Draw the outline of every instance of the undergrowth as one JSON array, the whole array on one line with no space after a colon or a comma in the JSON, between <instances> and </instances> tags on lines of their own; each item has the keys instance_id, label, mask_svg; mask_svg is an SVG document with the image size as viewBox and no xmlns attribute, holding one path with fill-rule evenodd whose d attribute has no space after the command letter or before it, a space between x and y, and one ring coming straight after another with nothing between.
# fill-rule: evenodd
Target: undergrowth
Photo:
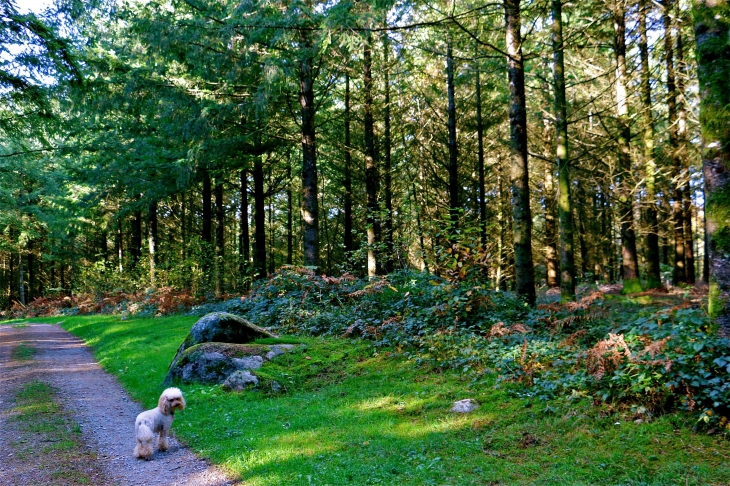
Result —
<instances>
[{"instance_id":1,"label":"undergrowth","mask_svg":"<svg viewBox=\"0 0 730 486\"><path fill-rule=\"evenodd\" d=\"M113 298L106 295L95 301L86 299L83 307L64 307L63 313L85 312L92 308L97 312L120 312L124 317L139 308L138 316L158 315L181 310L192 317L215 311L226 311L241 315L255 324L286 335L356 338L371 342L378 349L395 352L430 370L457 370L474 383L497 381L497 386L519 384L514 393L552 405L579 401L621 411L634 411L638 420L649 420L659 414L678 409L694 412L699 426L715 431L728 425L730 397L730 341L717 335L703 311L687 295L645 294L631 296L607 295L595 290L585 289L579 302L557 303L557 297L541 296L541 304L531 309L509 292L493 291L483 283L478 259L465 250L456 249L443 255L444 279L424 272L402 271L372 280L363 280L346 273L338 278L318 275L304 268L289 267L254 285L249 295L205 303L182 293L177 300L171 290Z\"/></svg>"}]
</instances>

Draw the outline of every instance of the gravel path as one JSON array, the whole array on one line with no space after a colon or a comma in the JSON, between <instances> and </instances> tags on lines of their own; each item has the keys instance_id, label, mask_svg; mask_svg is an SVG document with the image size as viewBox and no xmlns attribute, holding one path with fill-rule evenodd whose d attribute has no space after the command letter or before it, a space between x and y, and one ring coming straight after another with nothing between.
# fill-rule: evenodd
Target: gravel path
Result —
<instances>
[{"instance_id":1,"label":"gravel path","mask_svg":"<svg viewBox=\"0 0 730 486\"><path fill-rule=\"evenodd\" d=\"M42 381L57 389L61 405L81 428L82 439L89 452L88 474L92 476L94 486L161 485L220 486L238 484L230 479L220 470L200 459L172 438L168 452L156 452L150 462L132 457L134 445L134 422L136 415L142 411L141 406L130 399L116 379L102 370L89 351L79 339L55 325L32 324L22 327L0 325L0 486L17 486L35 484L49 484L42 467L33 467L36 461L43 463L43 457L30 458L12 453L14 445L25 442L21 432L8 420L15 391L24 384L36 380ZM12 350L22 342L35 349L36 353L30 361L17 361L12 358ZM54 480L53 484L61 486L74 483Z\"/></svg>"}]
</instances>

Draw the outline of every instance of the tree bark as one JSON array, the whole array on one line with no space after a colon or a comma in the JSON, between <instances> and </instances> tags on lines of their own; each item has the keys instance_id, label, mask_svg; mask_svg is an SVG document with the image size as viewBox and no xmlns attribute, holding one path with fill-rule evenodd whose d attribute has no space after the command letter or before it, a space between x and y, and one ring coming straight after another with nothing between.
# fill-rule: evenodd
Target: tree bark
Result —
<instances>
[{"instance_id":1,"label":"tree bark","mask_svg":"<svg viewBox=\"0 0 730 486\"><path fill-rule=\"evenodd\" d=\"M384 232L385 254L384 265L386 273L392 272L394 268L395 249L394 246L394 235L392 179L392 149L391 126L391 106L389 61L390 47L389 39L386 33L383 40L384 72L384 105L383 109L384 125L383 143L384 161L383 173L384 177L384 195L385 211Z\"/></svg>"},{"instance_id":2,"label":"tree bark","mask_svg":"<svg viewBox=\"0 0 730 486\"><path fill-rule=\"evenodd\" d=\"M571 195L571 183L568 138L567 107L564 68L564 47L562 23L562 0L552 0L552 14L553 18L552 33L553 55L553 77L555 97L556 158L558 169L558 210L560 249L560 284L562 300L575 300L575 271L573 241L573 211Z\"/></svg>"},{"instance_id":3,"label":"tree bark","mask_svg":"<svg viewBox=\"0 0 730 486\"><path fill-rule=\"evenodd\" d=\"M654 123L652 111L652 102L650 68L646 19L648 7L647 0L639 0L638 10L639 26L639 48L641 68L641 100L644 126L643 131L644 169L646 200L646 222L648 230L646 241L646 252L647 264L646 287L650 289L662 287L660 264L658 217L656 199L656 178L657 170L655 157L654 136Z\"/></svg>"},{"instance_id":4,"label":"tree bark","mask_svg":"<svg viewBox=\"0 0 730 486\"><path fill-rule=\"evenodd\" d=\"M710 276L710 294L708 308L710 315L716 318L721 330L727 334L730 329L730 262L725 255L730 254L729 225L726 217L730 195L729 172L730 162L730 79L730 10L727 0L694 0L693 11L700 100L700 121L702 133L702 156L706 198L706 229L709 242Z\"/></svg>"},{"instance_id":5,"label":"tree bark","mask_svg":"<svg viewBox=\"0 0 730 486\"><path fill-rule=\"evenodd\" d=\"M684 245L686 280L689 285L694 285L696 281L694 242L692 218L693 211L692 206L692 193L690 177L690 164L688 152L687 113L685 99L685 80L688 75L687 68L684 57L684 48L681 30L678 25L677 34L677 66L678 118L677 131L679 147L678 157L682 167L682 180L683 190L682 211L684 234ZM677 4L677 15L680 15L679 8Z\"/></svg>"},{"instance_id":6,"label":"tree bark","mask_svg":"<svg viewBox=\"0 0 730 486\"><path fill-rule=\"evenodd\" d=\"M25 291L24 268L23 260L22 255L22 251L18 251L18 281L19 297L19 301L22 305L26 305Z\"/></svg>"},{"instance_id":7,"label":"tree bark","mask_svg":"<svg viewBox=\"0 0 730 486\"><path fill-rule=\"evenodd\" d=\"M510 101L509 111L510 129L510 177L511 181L513 230L516 292L531 306L535 304L534 269L532 255L532 219L530 205L527 145L527 128L524 71L520 25L520 0L504 0L507 55Z\"/></svg>"},{"instance_id":8,"label":"tree bark","mask_svg":"<svg viewBox=\"0 0 730 486\"><path fill-rule=\"evenodd\" d=\"M365 166L365 176L367 200L367 241L368 245L367 254L367 272L369 277L374 277L377 273L378 257L376 249L379 238L378 205L379 173L376 158L373 106L372 53L372 34L368 32L363 50L363 84L364 100L363 104L364 120Z\"/></svg>"},{"instance_id":9,"label":"tree bark","mask_svg":"<svg viewBox=\"0 0 730 486\"><path fill-rule=\"evenodd\" d=\"M485 169L484 136L484 130L482 112L480 69L477 63L476 72L475 98L476 108L477 133L478 147L478 161L479 207L480 229L480 239L482 251L486 251L487 241L487 215Z\"/></svg>"},{"instance_id":10,"label":"tree bark","mask_svg":"<svg viewBox=\"0 0 730 486\"><path fill-rule=\"evenodd\" d=\"M122 274L124 270L123 261L123 241L122 220L118 218L117 223L116 240L116 248L118 264L118 272Z\"/></svg>"},{"instance_id":11,"label":"tree bark","mask_svg":"<svg viewBox=\"0 0 730 486\"><path fill-rule=\"evenodd\" d=\"M455 231L458 226L460 205L459 204L458 158L457 145L456 120L455 91L454 82L454 66L453 49L451 35L447 33L447 54L446 58L447 74L447 96L448 104L447 108L448 118L448 144L449 162L448 166L449 182L449 211L452 235L456 235Z\"/></svg>"},{"instance_id":12,"label":"tree bark","mask_svg":"<svg viewBox=\"0 0 730 486\"><path fill-rule=\"evenodd\" d=\"M677 96L674 63L674 52L671 15L672 11L671 0L662 0L663 10L664 42L667 77L666 87L667 91L667 99L669 155L671 162L672 208L672 220L674 228L674 254L673 283L676 287L687 283L685 261L684 222L682 207L683 198L682 189L682 169L679 154L677 123Z\"/></svg>"},{"instance_id":13,"label":"tree bark","mask_svg":"<svg viewBox=\"0 0 730 486\"><path fill-rule=\"evenodd\" d=\"M136 210L133 212L132 225L132 229L130 250L132 258L132 267L135 268L138 266L142 253L142 215L140 210Z\"/></svg>"},{"instance_id":14,"label":"tree bark","mask_svg":"<svg viewBox=\"0 0 730 486\"><path fill-rule=\"evenodd\" d=\"M291 183L287 184L286 196L287 198L287 256L286 261L288 265L293 265L293 241L294 237L293 232L293 195L291 189ZM291 182L292 178L292 169L290 156L287 156L287 180Z\"/></svg>"},{"instance_id":15,"label":"tree bark","mask_svg":"<svg viewBox=\"0 0 730 486\"><path fill-rule=\"evenodd\" d=\"M250 241L248 201L248 174L246 170L240 170L239 200L239 271L240 277L243 277L250 261Z\"/></svg>"},{"instance_id":16,"label":"tree bark","mask_svg":"<svg viewBox=\"0 0 730 486\"><path fill-rule=\"evenodd\" d=\"M318 195L318 179L316 145L315 111L314 98L314 82L316 75L314 67L315 48L309 31L301 31L303 49L299 65L300 71L300 95L301 117L302 147L302 198L301 202L303 229L303 255L304 265L315 268L319 267L319 241L318 230L319 218Z\"/></svg>"},{"instance_id":17,"label":"tree bark","mask_svg":"<svg viewBox=\"0 0 730 486\"><path fill-rule=\"evenodd\" d=\"M354 250L353 239L353 204L352 181L352 153L351 130L351 104L350 81L349 73L346 73L345 80L345 101L344 124L345 132L344 177L343 185L344 193L344 249L349 259L349 254Z\"/></svg>"},{"instance_id":18,"label":"tree bark","mask_svg":"<svg viewBox=\"0 0 730 486\"><path fill-rule=\"evenodd\" d=\"M156 257L158 238L158 205L157 201L151 201L148 207L148 244L150 280L150 285L153 289L156 285Z\"/></svg>"},{"instance_id":19,"label":"tree bark","mask_svg":"<svg viewBox=\"0 0 730 486\"><path fill-rule=\"evenodd\" d=\"M225 273L225 262L224 258L225 252L225 224L224 191L222 178L219 175L216 179L215 191L215 218L216 222L215 241L215 289L216 295L220 296L223 292L223 277Z\"/></svg>"},{"instance_id":20,"label":"tree bark","mask_svg":"<svg viewBox=\"0 0 730 486\"><path fill-rule=\"evenodd\" d=\"M212 256L211 252L212 248L212 185L209 171L203 168L202 214L202 231L201 235L202 243L202 253L201 251L203 277L206 287L210 283L209 279L211 270Z\"/></svg>"},{"instance_id":21,"label":"tree bark","mask_svg":"<svg viewBox=\"0 0 730 486\"><path fill-rule=\"evenodd\" d=\"M630 146L631 135L626 86L626 74L625 11L622 1L617 0L613 9L616 70L615 82L616 88L617 112L617 121L619 126L618 141L618 206L620 222L622 244L621 251L622 261L623 293L629 293L642 291L639 275L633 208L633 193L631 181L632 172Z\"/></svg>"},{"instance_id":22,"label":"tree bark","mask_svg":"<svg viewBox=\"0 0 730 486\"><path fill-rule=\"evenodd\" d=\"M559 276L559 267L556 210L557 212L557 195L554 177L554 168L551 160L553 152L553 129L551 121L548 115L551 111L548 105L550 100L550 89L546 78L541 85L546 101L546 106L543 107L542 124L543 153L546 159L543 186L543 193L545 213L544 215L545 225L544 231L545 235L545 245L546 283L549 288L559 287L560 283Z\"/></svg>"},{"instance_id":23,"label":"tree bark","mask_svg":"<svg viewBox=\"0 0 730 486\"><path fill-rule=\"evenodd\" d=\"M255 228L254 232L255 236L254 249L254 265L257 270L257 278L261 279L267 277L266 248L266 237L265 222L266 218L265 207L264 178L262 155L255 158L253 171L254 191L254 224Z\"/></svg>"}]
</instances>

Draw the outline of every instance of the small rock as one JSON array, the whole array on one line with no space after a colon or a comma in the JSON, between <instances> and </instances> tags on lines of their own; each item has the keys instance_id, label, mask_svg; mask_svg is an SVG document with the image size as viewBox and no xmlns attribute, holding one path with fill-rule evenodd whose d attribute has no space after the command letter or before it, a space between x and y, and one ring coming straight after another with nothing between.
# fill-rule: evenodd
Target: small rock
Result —
<instances>
[{"instance_id":1,"label":"small rock","mask_svg":"<svg viewBox=\"0 0 730 486\"><path fill-rule=\"evenodd\" d=\"M295 347L295 345L289 344L283 344L279 345L272 345L269 352L265 355L267 360L271 360L276 357Z\"/></svg>"},{"instance_id":2,"label":"small rock","mask_svg":"<svg viewBox=\"0 0 730 486\"><path fill-rule=\"evenodd\" d=\"M252 356L241 358L233 358L233 362L238 370L247 370L245 369L254 370L260 368L263 364L264 360L263 357L255 355L256 356Z\"/></svg>"},{"instance_id":3,"label":"small rock","mask_svg":"<svg viewBox=\"0 0 730 486\"><path fill-rule=\"evenodd\" d=\"M257 386L259 382L257 377L249 371L243 370L238 370L229 376L222 385L224 389L232 391L242 391L247 388Z\"/></svg>"},{"instance_id":4,"label":"small rock","mask_svg":"<svg viewBox=\"0 0 730 486\"><path fill-rule=\"evenodd\" d=\"M465 399L454 402L453 406L451 411L457 413L469 413L477 409L479 407L479 403L472 399Z\"/></svg>"}]
</instances>

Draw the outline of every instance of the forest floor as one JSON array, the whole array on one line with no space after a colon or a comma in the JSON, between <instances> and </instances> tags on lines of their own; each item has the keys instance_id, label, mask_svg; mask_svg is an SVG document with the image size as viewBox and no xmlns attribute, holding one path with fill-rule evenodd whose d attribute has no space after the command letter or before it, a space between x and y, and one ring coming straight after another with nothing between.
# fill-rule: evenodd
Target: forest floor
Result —
<instances>
[{"instance_id":1,"label":"forest floor","mask_svg":"<svg viewBox=\"0 0 730 486\"><path fill-rule=\"evenodd\" d=\"M85 484L100 486L144 484L219 486L235 484L225 473L197 457L172 437L168 452L156 452L150 462L133 458L135 416L143 410L140 405L132 401L116 379L102 370L82 342L56 325L42 324L0 326L0 486L55 485L59 486Z\"/></svg>"}]
</instances>

